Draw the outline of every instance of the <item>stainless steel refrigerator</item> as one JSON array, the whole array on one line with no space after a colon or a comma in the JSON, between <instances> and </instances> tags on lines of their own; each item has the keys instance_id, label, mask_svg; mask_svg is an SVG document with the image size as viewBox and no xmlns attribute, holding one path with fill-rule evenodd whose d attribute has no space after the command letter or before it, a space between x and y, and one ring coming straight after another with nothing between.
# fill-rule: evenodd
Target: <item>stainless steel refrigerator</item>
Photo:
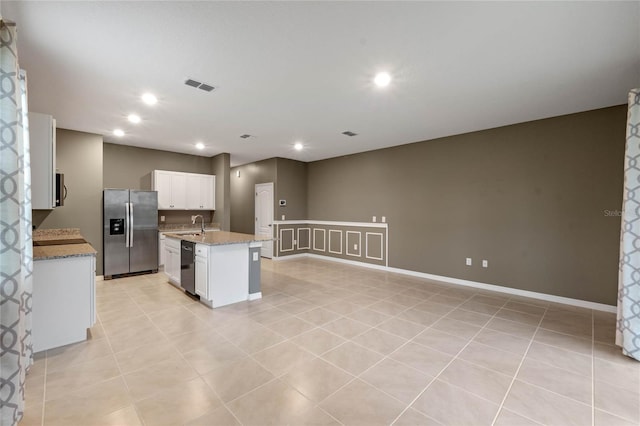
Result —
<instances>
[{"instance_id":1,"label":"stainless steel refrigerator","mask_svg":"<svg viewBox=\"0 0 640 426\"><path fill-rule=\"evenodd\" d=\"M158 223L157 192L122 189L104 189L103 194L103 252L104 278L108 279L115 275L143 272L158 272Z\"/></svg>"}]
</instances>

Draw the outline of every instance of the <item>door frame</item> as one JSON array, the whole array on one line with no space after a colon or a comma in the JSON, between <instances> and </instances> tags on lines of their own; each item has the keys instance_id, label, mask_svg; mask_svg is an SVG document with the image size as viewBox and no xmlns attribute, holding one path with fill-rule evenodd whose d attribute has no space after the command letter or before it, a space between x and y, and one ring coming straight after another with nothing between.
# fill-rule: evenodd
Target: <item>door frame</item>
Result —
<instances>
[{"instance_id":1,"label":"door frame","mask_svg":"<svg viewBox=\"0 0 640 426\"><path fill-rule=\"evenodd\" d=\"M257 202L258 193L258 189L262 187L270 187L271 197L270 203L271 207L271 223L268 225L271 229L271 233L270 237L273 238L273 222L275 217L274 196L275 198L274 189L274 183L272 182L263 183L255 184L254 189L255 196L254 197L254 215L255 219L254 226L254 233L258 236L258 206ZM274 253L274 241L269 241L264 243L261 251L261 257L272 258Z\"/></svg>"}]
</instances>

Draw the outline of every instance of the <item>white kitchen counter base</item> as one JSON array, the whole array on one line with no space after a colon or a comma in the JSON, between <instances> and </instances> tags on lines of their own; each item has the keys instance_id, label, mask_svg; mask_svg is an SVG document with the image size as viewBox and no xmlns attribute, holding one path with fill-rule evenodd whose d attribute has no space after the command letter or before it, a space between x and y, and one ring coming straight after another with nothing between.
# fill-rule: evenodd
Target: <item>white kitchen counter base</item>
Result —
<instances>
[{"instance_id":1,"label":"white kitchen counter base","mask_svg":"<svg viewBox=\"0 0 640 426\"><path fill-rule=\"evenodd\" d=\"M219 231L208 234L204 237L200 236L193 237L176 234L166 233L165 272L169 281L176 286L180 286L180 241L184 240L196 243L195 266L195 291L201 302L213 308L224 306L242 301L253 300L261 297L260 284L260 249L264 239L247 234L242 234Z\"/></svg>"},{"instance_id":2,"label":"white kitchen counter base","mask_svg":"<svg viewBox=\"0 0 640 426\"><path fill-rule=\"evenodd\" d=\"M38 260L34 261L33 279L34 285L32 308L32 336L34 353L86 340L88 328L92 327L95 322L95 255L81 256Z\"/></svg>"}]
</instances>

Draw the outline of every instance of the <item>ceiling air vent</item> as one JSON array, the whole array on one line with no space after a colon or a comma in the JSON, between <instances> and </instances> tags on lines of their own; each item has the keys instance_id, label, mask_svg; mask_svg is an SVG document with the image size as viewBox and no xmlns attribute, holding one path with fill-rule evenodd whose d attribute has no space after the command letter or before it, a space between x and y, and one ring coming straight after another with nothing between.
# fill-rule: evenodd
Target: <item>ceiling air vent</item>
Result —
<instances>
[{"instance_id":1,"label":"ceiling air vent","mask_svg":"<svg viewBox=\"0 0 640 426\"><path fill-rule=\"evenodd\" d=\"M351 131L345 131L343 132L342 133L342 134L347 136L352 137L357 135L358 134Z\"/></svg>"},{"instance_id":2,"label":"ceiling air vent","mask_svg":"<svg viewBox=\"0 0 640 426\"><path fill-rule=\"evenodd\" d=\"M214 86L191 79L187 79L185 82L186 85L192 87L200 89L209 92L213 91L215 88Z\"/></svg>"}]
</instances>

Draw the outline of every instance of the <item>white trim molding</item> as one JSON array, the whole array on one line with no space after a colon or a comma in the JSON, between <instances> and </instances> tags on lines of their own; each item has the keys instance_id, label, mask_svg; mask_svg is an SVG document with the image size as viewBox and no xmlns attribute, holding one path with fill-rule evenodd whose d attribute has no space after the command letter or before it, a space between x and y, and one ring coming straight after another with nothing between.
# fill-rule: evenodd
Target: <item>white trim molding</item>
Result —
<instances>
[{"instance_id":1,"label":"white trim molding","mask_svg":"<svg viewBox=\"0 0 640 426\"><path fill-rule=\"evenodd\" d=\"M388 228L388 223L368 222L356 222L334 221L327 221L305 220L287 220L283 221L274 221L273 224L286 225L301 224L318 225L339 226L358 227L381 228Z\"/></svg>"},{"instance_id":2,"label":"white trim molding","mask_svg":"<svg viewBox=\"0 0 640 426\"><path fill-rule=\"evenodd\" d=\"M295 249L294 239L295 234L293 228L280 228L279 231L279 252L287 252L294 251ZM291 232L291 248L285 249L283 249L283 232Z\"/></svg>"},{"instance_id":3,"label":"white trim molding","mask_svg":"<svg viewBox=\"0 0 640 426\"><path fill-rule=\"evenodd\" d=\"M376 233L366 232L365 235L365 256L367 259L378 260L384 260L384 256L383 258L385 252L384 247L384 234L380 233ZM369 235L376 235L380 237L380 257L369 256Z\"/></svg>"},{"instance_id":4,"label":"white trim molding","mask_svg":"<svg viewBox=\"0 0 640 426\"><path fill-rule=\"evenodd\" d=\"M328 243L328 252L331 253L337 254L341 254L343 253L342 248L342 244L343 240L342 235L343 235L342 230L331 230L330 228L329 232ZM332 233L339 233L340 237L340 251L335 251L331 250L331 243Z\"/></svg>"},{"instance_id":5,"label":"white trim molding","mask_svg":"<svg viewBox=\"0 0 640 426\"><path fill-rule=\"evenodd\" d=\"M321 228L314 228L313 231L313 249L314 251L318 251L325 252L326 250L326 230ZM322 231L323 235L322 239L323 243L322 249L317 248L316 245L316 231Z\"/></svg>"},{"instance_id":6,"label":"white trim molding","mask_svg":"<svg viewBox=\"0 0 640 426\"><path fill-rule=\"evenodd\" d=\"M361 257L361 244L362 240L361 235L361 231L346 231L346 255L351 256L357 257ZM358 241L357 254L350 252L349 234L358 234Z\"/></svg>"},{"instance_id":7,"label":"white trim molding","mask_svg":"<svg viewBox=\"0 0 640 426\"><path fill-rule=\"evenodd\" d=\"M297 231L297 236L298 250L307 250L311 248L311 238L312 240L311 233L311 229L310 227L307 227L303 228L298 228ZM308 235L308 242L307 240L308 245L306 247L302 247L300 243L301 239L300 238L300 230L307 231Z\"/></svg>"}]
</instances>

